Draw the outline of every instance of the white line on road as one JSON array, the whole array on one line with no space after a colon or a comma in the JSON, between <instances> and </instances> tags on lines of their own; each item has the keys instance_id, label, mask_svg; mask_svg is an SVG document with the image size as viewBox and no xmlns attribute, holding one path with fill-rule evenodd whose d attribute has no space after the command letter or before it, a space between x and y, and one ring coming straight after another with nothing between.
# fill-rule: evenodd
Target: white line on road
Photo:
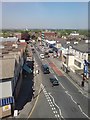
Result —
<instances>
[{"instance_id":1,"label":"white line on road","mask_svg":"<svg viewBox=\"0 0 90 120\"><path fill-rule=\"evenodd\" d=\"M53 111L53 113L56 113L58 111Z\"/></svg>"},{"instance_id":2,"label":"white line on road","mask_svg":"<svg viewBox=\"0 0 90 120\"><path fill-rule=\"evenodd\" d=\"M48 102L49 102L49 104L51 106L54 113L57 113L56 108L54 106L55 105L59 109L60 116L59 116L59 114L56 115L56 117L58 117L59 118L61 116L63 118L63 116L61 115L61 111L60 108L56 104L53 97L53 104L51 100L50 97L47 97L47 95L50 96L50 93L47 93L47 91L45 92L45 89L42 83L41 83L41 87L43 87L44 90L43 91L46 97ZM46 95L46 93L48 94ZM53 105L54 102L54 105Z\"/></svg>"},{"instance_id":3,"label":"white line on road","mask_svg":"<svg viewBox=\"0 0 90 120\"><path fill-rule=\"evenodd\" d=\"M59 83L62 87L64 90L65 88L61 83L60 81Z\"/></svg>"},{"instance_id":4,"label":"white line on road","mask_svg":"<svg viewBox=\"0 0 90 120\"><path fill-rule=\"evenodd\" d=\"M49 94L53 100L54 105L59 109L59 113L62 118L64 118L62 114L61 110L57 104L55 102L53 97L49 92Z\"/></svg>"},{"instance_id":5,"label":"white line on road","mask_svg":"<svg viewBox=\"0 0 90 120\"><path fill-rule=\"evenodd\" d=\"M77 105L78 105L79 108L82 114L84 114L89 120L90 118L89 116L88 118L88 114L87 116L83 111L81 107L73 98L68 92L69 91L65 91L66 94L70 96L71 100Z\"/></svg>"},{"instance_id":6,"label":"white line on road","mask_svg":"<svg viewBox=\"0 0 90 120\"><path fill-rule=\"evenodd\" d=\"M84 113L80 105L78 105L79 108L82 113L89 119L90 119L90 117Z\"/></svg>"},{"instance_id":7,"label":"white line on road","mask_svg":"<svg viewBox=\"0 0 90 120\"><path fill-rule=\"evenodd\" d=\"M71 99L76 105L77 103L73 98L68 92L69 91L65 91L65 93L69 96L70 96Z\"/></svg>"}]
</instances>

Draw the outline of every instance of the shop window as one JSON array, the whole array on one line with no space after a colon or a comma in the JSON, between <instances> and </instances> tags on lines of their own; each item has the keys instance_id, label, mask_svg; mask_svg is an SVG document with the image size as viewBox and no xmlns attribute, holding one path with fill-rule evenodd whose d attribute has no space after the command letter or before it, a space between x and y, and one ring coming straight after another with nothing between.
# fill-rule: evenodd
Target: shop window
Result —
<instances>
[{"instance_id":1,"label":"shop window","mask_svg":"<svg viewBox=\"0 0 90 120\"><path fill-rule=\"evenodd\" d=\"M75 65L81 68L81 63L76 60L74 62Z\"/></svg>"}]
</instances>

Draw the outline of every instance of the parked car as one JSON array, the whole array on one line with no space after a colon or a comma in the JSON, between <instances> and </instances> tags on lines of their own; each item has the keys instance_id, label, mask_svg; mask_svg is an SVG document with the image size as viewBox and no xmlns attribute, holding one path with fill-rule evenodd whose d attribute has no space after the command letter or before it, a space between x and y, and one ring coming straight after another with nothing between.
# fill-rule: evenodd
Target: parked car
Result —
<instances>
[{"instance_id":1,"label":"parked car","mask_svg":"<svg viewBox=\"0 0 90 120\"><path fill-rule=\"evenodd\" d=\"M59 85L59 81L54 77L52 77L51 79L50 77L50 82L51 82L53 86L58 86Z\"/></svg>"},{"instance_id":2,"label":"parked car","mask_svg":"<svg viewBox=\"0 0 90 120\"><path fill-rule=\"evenodd\" d=\"M43 59L44 59L44 54L40 54L40 58Z\"/></svg>"},{"instance_id":3,"label":"parked car","mask_svg":"<svg viewBox=\"0 0 90 120\"><path fill-rule=\"evenodd\" d=\"M53 51L51 50L49 50L49 53L53 53Z\"/></svg>"}]
</instances>

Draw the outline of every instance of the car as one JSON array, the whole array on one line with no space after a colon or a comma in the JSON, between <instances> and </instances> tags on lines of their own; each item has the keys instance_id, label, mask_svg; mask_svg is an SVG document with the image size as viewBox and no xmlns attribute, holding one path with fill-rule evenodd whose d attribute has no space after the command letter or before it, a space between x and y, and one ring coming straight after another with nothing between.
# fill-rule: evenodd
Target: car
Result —
<instances>
[{"instance_id":1,"label":"car","mask_svg":"<svg viewBox=\"0 0 90 120\"><path fill-rule=\"evenodd\" d=\"M49 53L53 53L53 51L51 50L49 50Z\"/></svg>"},{"instance_id":2,"label":"car","mask_svg":"<svg viewBox=\"0 0 90 120\"><path fill-rule=\"evenodd\" d=\"M59 80L58 82L57 78L53 77L51 79L50 77L50 82L51 82L53 86L58 86L59 84Z\"/></svg>"},{"instance_id":3,"label":"car","mask_svg":"<svg viewBox=\"0 0 90 120\"><path fill-rule=\"evenodd\" d=\"M43 64L42 66L42 70L44 74L49 74L50 73L49 68L50 67L46 64Z\"/></svg>"},{"instance_id":4,"label":"car","mask_svg":"<svg viewBox=\"0 0 90 120\"><path fill-rule=\"evenodd\" d=\"M47 52L44 53L44 54L47 59L49 57L49 53Z\"/></svg>"},{"instance_id":5,"label":"car","mask_svg":"<svg viewBox=\"0 0 90 120\"><path fill-rule=\"evenodd\" d=\"M40 58L43 59L44 59L44 54L40 54Z\"/></svg>"}]
</instances>

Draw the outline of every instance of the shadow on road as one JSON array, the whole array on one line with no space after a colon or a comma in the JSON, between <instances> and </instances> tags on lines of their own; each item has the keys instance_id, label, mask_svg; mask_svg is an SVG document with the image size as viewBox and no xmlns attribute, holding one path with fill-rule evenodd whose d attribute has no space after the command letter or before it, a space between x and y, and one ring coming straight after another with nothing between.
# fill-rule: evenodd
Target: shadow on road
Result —
<instances>
[{"instance_id":1,"label":"shadow on road","mask_svg":"<svg viewBox=\"0 0 90 120\"><path fill-rule=\"evenodd\" d=\"M15 105L15 109L20 110L24 109L23 108L26 104L27 103L31 101L34 94L32 93L34 92L33 87L34 83L33 79L34 77L33 72L31 73L29 73L23 70L22 81L21 88L17 99ZM31 67L33 69L32 63L30 62L28 63L29 67Z\"/></svg>"}]
</instances>

